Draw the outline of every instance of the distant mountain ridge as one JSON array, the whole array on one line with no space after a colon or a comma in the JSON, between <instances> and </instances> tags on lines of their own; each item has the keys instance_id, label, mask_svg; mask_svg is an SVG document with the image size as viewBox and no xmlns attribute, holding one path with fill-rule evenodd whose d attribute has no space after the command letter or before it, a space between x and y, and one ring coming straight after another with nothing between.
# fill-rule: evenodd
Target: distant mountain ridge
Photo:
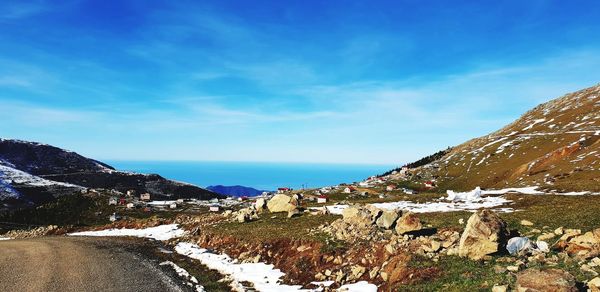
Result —
<instances>
[{"instance_id":1,"label":"distant mountain ridge","mask_svg":"<svg viewBox=\"0 0 600 292\"><path fill-rule=\"evenodd\" d=\"M216 186L209 186L205 188L217 193L224 195L240 197L245 196L256 196L260 195L264 192L268 192L269 191L260 190L249 187L241 186L240 185L232 186L214 185Z\"/></svg>"},{"instance_id":2,"label":"distant mountain ridge","mask_svg":"<svg viewBox=\"0 0 600 292\"><path fill-rule=\"evenodd\" d=\"M503 188L509 186L538 186L547 190L570 191L600 191L600 84L595 86L564 95L534 108L512 123L497 131L488 135L468 141L455 147L430 163L412 169L412 179L421 181L435 179L441 189L467 190L479 186L487 188ZM400 173L389 177L400 179Z\"/></svg>"},{"instance_id":3,"label":"distant mountain ridge","mask_svg":"<svg viewBox=\"0 0 600 292\"><path fill-rule=\"evenodd\" d=\"M80 191L85 188L95 188L112 189L123 192L132 189L139 193L148 192L156 199L187 198L210 199L221 195L193 185L166 179L156 174L142 174L118 171L111 166L102 162L84 157L74 152L45 144L18 140L0 139L0 209L18 207L31 206L51 201L59 196L72 194Z\"/></svg>"}]
</instances>

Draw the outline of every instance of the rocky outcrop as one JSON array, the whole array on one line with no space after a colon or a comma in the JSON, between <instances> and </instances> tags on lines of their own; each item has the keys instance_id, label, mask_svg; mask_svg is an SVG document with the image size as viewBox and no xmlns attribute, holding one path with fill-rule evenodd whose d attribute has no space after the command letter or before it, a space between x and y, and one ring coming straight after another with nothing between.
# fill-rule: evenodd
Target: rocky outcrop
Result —
<instances>
[{"instance_id":1,"label":"rocky outcrop","mask_svg":"<svg viewBox=\"0 0 600 292\"><path fill-rule=\"evenodd\" d=\"M292 198L289 196L281 194L278 194L273 197L267 202L267 207L269 211L274 213L279 212L288 212L296 208L297 205L292 204L293 202Z\"/></svg>"},{"instance_id":2,"label":"rocky outcrop","mask_svg":"<svg viewBox=\"0 0 600 292\"><path fill-rule=\"evenodd\" d=\"M573 292L577 291L575 279L572 275L562 270L556 269L539 270L535 269L528 269L517 274L516 287L516 291L523 292L550 291Z\"/></svg>"},{"instance_id":3,"label":"rocky outcrop","mask_svg":"<svg viewBox=\"0 0 600 292\"><path fill-rule=\"evenodd\" d=\"M461 237L459 247L459 255L462 257L468 257L474 260L478 260L487 255L495 253L504 250L508 237L508 232L506 223L497 215L493 211L485 209L474 214L469 218L465 229Z\"/></svg>"}]
</instances>

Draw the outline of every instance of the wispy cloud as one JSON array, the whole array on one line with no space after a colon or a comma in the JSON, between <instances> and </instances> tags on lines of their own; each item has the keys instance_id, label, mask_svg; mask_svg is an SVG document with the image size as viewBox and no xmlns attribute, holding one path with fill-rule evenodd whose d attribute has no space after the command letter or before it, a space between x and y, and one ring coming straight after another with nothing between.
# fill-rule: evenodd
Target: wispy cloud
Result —
<instances>
[{"instance_id":1,"label":"wispy cloud","mask_svg":"<svg viewBox=\"0 0 600 292\"><path fill-rule=\"evenodd\" d=\"M48 10L49 8L48 4L43 1L12 1L4 1L0 5L0 20L14 20L33 16L37 14Z\"/></svg>"}]
</instances>

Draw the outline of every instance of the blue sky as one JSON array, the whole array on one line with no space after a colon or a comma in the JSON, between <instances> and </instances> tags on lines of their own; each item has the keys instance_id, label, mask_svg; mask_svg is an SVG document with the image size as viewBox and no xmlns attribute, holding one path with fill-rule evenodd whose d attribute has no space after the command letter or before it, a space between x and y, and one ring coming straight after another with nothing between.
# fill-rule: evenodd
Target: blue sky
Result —
<instances>
[{"instance_id":1,"label":"blue sky","mask_svg":"<svg viewBox=\"0 0 600 292\"><path fill-rule=\"evenodd\" d=\"M67 148L97 159L274 161L400 164L498 129L541 102L600 82L600 3L594 1L244 1L1 1L0 8L0 137L39 141Z\"/></svg>"}]
</instances>

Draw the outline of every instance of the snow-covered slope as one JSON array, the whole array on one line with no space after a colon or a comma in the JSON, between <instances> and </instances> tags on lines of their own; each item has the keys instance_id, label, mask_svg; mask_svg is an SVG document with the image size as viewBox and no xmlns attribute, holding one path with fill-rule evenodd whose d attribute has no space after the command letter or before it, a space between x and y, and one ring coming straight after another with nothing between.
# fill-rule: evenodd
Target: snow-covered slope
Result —
<instances>
[{"instance_id":1,"label":"snow-covered slope","mask_svg":"<svg viewBox=\"0 0 600 292\"><path fill-rule=\"evenodd\" d=\"M440 159L423 167L416 169L415 173L426 179L437 178L442 188L459 189L467 190L479 186L489 188L502 188L508 186L538 186L550 190L554 189L562 191L600 191L600 85L571 93L536 107L525 114L519 119L496 132L467 142L455 147Z\"/></svg>"}]
</instances>

